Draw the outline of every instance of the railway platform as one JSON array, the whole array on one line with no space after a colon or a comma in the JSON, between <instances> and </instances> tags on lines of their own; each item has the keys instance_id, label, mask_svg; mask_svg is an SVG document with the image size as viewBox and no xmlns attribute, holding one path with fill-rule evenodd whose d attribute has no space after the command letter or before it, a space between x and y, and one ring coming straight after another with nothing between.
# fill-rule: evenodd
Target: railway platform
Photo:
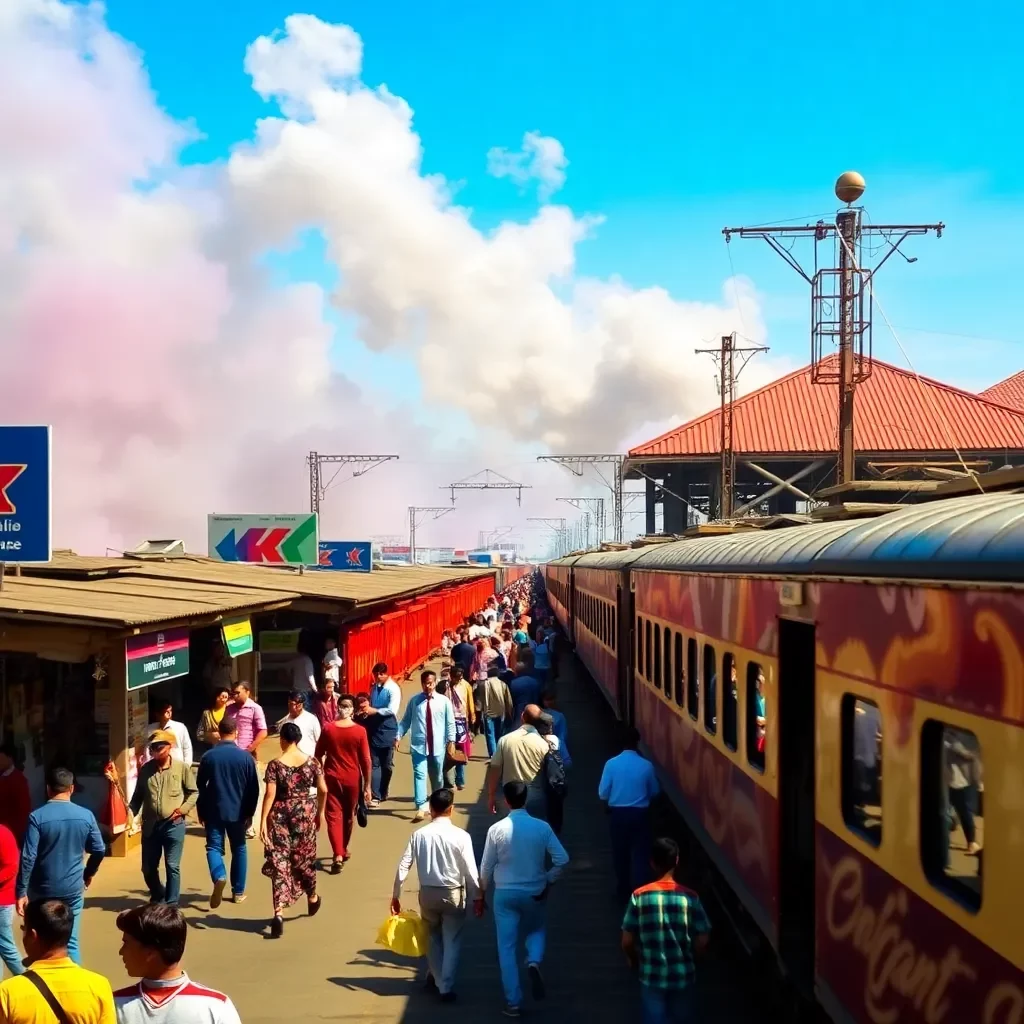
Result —
<instances>
[{"instance_id":1,"label":"railway platform","mask_svg":"<svg viewBox=\"0 0 1024 1024\"><path fill-rule=\"evenodd\" d=\"M240 906L227 901L217 911L209 911L209 882L201 829L191 827L182 863L182 906L190 925L185 967L196 981L229 993L245 1024L268 1024L281 1021L362 1021L366 1024L424 1024L449 1017L475 1023L504 1020L493 920L489 910L481 921L470 916L464 934L457 1004L445 1007L421 990L424 963L398 958L374 944L377 928L386 919L396 865L412 828L411 765L405 749L398 754L391 798L354 837L351 860L340 876L321 875L322 912L314 919L306 918L303 901L286 913L285 935L277 941L267 938L271 909L269 881L261 875L262 845L250 840L248 896ZM638 987L619 950L621 908L615 898L607 826L596 792L603 761L616 752L614 720L592 683L570 657L558 680L559 705L567 717L573 765L562 838L572 862L551 895L546 963L547 1000L523 1005L525 1019L553 1024L639 1021ZM82 927L83 965L107 975L115 988L128 984L117 953L119 942L114 913L146 898L137 855L104 864L88 893ZM700 965L702 1019L742 1023L755 1020L758 992L747 978L719 923L709 954ZM482 736L456 808L455 821L470 830L479 859L487 827L496 819L488 813L484 785L486 759ZM403 892L403 905L415 909L417 884L414 871ZM320 854L330 856L325 833L321 832ZM277 740L269 740L263 754L272 757ZM403 687L405 699L417 690L412 681Z\"/></svg>"}]
</instances>

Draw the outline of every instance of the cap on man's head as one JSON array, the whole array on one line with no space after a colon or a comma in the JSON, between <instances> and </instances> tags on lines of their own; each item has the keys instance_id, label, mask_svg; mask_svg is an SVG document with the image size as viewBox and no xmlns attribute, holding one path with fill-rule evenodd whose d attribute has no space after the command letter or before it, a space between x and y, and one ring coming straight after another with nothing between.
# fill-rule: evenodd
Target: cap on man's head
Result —
<instances>
[{"instance_id":1,"label":"cap on man's head","mask_svg":"<svg viewBox=\"0 0 1024 1024\"><path fill-rule=\"evenodd\" d=\"M165 730L155 730L150 735L148 741L149 746L154 746L164 744L172 746L176 743L175 735Z\"/></svg>"}]
</instances>

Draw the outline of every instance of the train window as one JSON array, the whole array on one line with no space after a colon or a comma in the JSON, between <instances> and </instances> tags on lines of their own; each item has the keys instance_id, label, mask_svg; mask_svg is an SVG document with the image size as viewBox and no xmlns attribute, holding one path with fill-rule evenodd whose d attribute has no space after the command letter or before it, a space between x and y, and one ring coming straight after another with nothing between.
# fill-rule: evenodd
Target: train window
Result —
<instances>
[{"instance_id":1,"label":"train window","mask_svg":"<svg viewBox=\"0 0 1024 1024\"><path fill-rule=\"evenodd\" d=\"M683 657L683 638L681 632L676 632L674 639L674 699L677 706L681 708L684 706L684 680Z\"/></svg>"},{"instance_id":2,"label":"train window","mask_svg":"<svg viewBox=\"0 0 1024 1024\"><path fill-rule=\"evenodd\" d=\"M738 717L738 695L737 670L734 656L730 653L725 653L722 660L723 698L723 739L726 747L734 751L737 749Z\"/></svg>"},{"instance_id":3,"label":"train window","mask_svg":"<svg viewBox=\"0 0 1024 1024\"><path fill-rule=\"evenodd\" d=\"M666 627L664 634L664 670L663 681L664 691L667 698L671 699L673 690L671 666L672 664L671 630Z\"/></svg>"},{"instance_id":4,"label":"train window","mask_svg":"<svg viewBox=\"0 0 1024 1024\"><path fill-rule=\"evenodd\" d=\"M637 615L636 624L635 647L635 673L642 676L643 662L643 621L641 617Z\"/></svg>"},{"instance_id":5,"label":"train window","mask_svg":"<svg viewBox=\"0 0 1024 1024\"><path fill-rule=\"evenodd\" d=\"M687 668L688 690L687 698L688 712L691 718L696 722L699 712L698 648L696 639L691 637L687 643Z\"/></svg>"},{"instance_id":6,"label":"train window","mask_svg":"<svg viewBox=\"0 0 1024 1024\"><path fill-rule=\"evenodd\" d=\"M747 714L746 727L747 755L749 764L763 773L765 767L766 705L764 690L766 681L763 669L758 663L752 661L748 663L746 705Z\"/></svg>"},{"instance_id":7,"label":"train window","mask_svg":"<svg viewBox=\"0 0 1024 1024\"><path fill-rule=\"evenodd\" d=\"M934 720L927 720L922 728L921 813L921 842L922 864L930 882L975 913L980 909L982 899L984 827L984 780L982 751L976 735L971 731Z\"/></svg>"},{"instance_id":8,"label":"train window","mask_svg":"<svg viewBox=\"0 0 1024 1024\"><path fill-rule=\"evenodd\" d=\"M841 798L843 817L848 827L874 846L879 846L882 836L881 790L882 786L882 722L879 709L876 703L845 694L841 706Z\"/></svg>"},{"instance_id":9,"label":"train window","mask_svg":"<svg viewBox=\"0 0 1024 1024\"><path fill-rule=\"evenodd\" d=\"M645 669L644 674L647 681L651 681L652 677L652 625L650 621L646 619L645 624L645 654L644 665Z\"/></svg>"},{"instance_id":10,"label":"train window","mask_svg":"<svg viewBox=\"0 0 1024 1024\"><path fill-rule=\"evenodd\" d=\"M705 643L703 656L704 664L704 728L709 733L714 735L717 731L717 690L716 667L716 656L713 646Z\"/></svg>"},{"instance_id":11,"label":"train window","mask_svg":"<svg viewBox=\"0 0 1024 1024\"><path fill-rule=\"evenodd\" d=\"M661 675L661 626L655 623L654 630L654 673L653 682L656 688L660 689L662 684Z\"/></svg>"},{"instance_id":12,"label":"train window","mask_svg":"<svg viewBox=\"0 0 1024 1024\"><path fill-rule=\"evenodd\" d=\"M617 612L617 608L614 604L612 607L611 634L611 647L613 651L617 651L617 643L618 639L617 630L618 619Z\"/></svg>"}]
</instances>

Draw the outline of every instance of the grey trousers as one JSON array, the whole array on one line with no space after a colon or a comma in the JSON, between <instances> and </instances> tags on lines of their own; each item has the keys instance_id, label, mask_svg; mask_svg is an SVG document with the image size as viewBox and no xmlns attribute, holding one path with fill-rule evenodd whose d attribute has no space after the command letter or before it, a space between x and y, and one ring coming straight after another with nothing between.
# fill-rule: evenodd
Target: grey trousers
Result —
<instances>
[{"instance_id":1,"label":"grey trousers","mask_svg":"<svg viewBox=\"0 0 1024 1024\"><path fill-rule=\"evenodd\" d=\"M419 897L421 917L429 925L430 941L428 956L428 967L441 994L453 991L461 948L461 935L466 919L465 893L463 889L451 889L433 886L421 886Z\"/></svg>"}]
</instances>

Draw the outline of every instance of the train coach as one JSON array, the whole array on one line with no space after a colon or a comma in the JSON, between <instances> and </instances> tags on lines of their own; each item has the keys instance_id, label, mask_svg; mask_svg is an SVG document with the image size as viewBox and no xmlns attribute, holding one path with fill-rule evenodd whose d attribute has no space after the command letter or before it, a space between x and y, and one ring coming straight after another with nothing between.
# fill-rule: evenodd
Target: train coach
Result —
<instances>
[{"instance_id":1,"label":"train coach","mask_svg":"<svg viewBox=\"0 0 1024 1024\"><path fill-rule=\"evenodd\" d=\"M753 530L559 559L544 569L551 605L601 691L620 717L636 725L673 800L736 901L773 949L787 979L839 1023L1024 1024L1024 888L1017 882L1024 859L1024 496L996 494L936 501L865 519Z\"/></svg>"}]
</instances>

